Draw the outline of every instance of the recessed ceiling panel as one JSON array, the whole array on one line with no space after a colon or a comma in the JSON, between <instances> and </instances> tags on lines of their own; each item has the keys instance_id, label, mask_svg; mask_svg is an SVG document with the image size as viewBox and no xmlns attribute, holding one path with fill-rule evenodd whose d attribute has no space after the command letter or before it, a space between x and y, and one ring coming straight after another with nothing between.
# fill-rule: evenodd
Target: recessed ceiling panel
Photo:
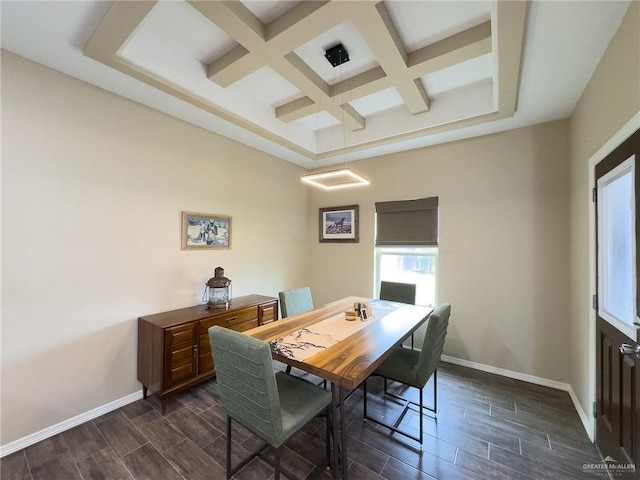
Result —
<instances>
[{"instance_id":1,"label":"recessed ceiling panel","mask_svg":"<svg viewBox=\"0 0 640 480\"><path fill-rule=\"evenodd\" d=\"M279 145L308 165L331 158L332 150L345 144L351 149L365 152L384 144L390 144L511 118L514 114L520 86L527 81L519 76L523 38L527 33L528 3L515 1L468 2L390 1L384 5L375 1L323 1L319 2L261 1L182 1L110 2L107 14L89 20L90 35L53 38L51 25L63 25L69 15L59 14L44 1L36 8L8 8L9 17L2 16L3 26L18 22L25 32L38 24L38 37L24 42L30 46L47 39L43 55L32 58L47 63L59 56L46 50L53 40L64 46L65 58L53 67L72 75L74 59L93 71L78 77L109 89L107 78L115 79L113 91L209 128L223 123L229 132L234 125L256 138L261 136L272 154ZM339 42L346 47L352 60L335 70L324 57L325 51ZM22 36L21 29L9 29L13 36ZM250 137L233 133L234 140ZM101 2L88 0L99 10ZM15 41L6 43L18 52ZM35 14L43 10L42 20ZM270 27L263 30L259 22ZM563 32L570 28L563 23Z\"/></svg>"},{"instance_id":2,"label":"recessed ceiling panel","mask_svg":"<svg viewBox=\"0 0 640 480\"><path fill-rule=\"evenodd\" d=\"M239 90L244 90L248 93L254 95L273 107L298 98L302 96L300 90L269 67L265 66L248 75L231 85L228 89Z\"/></svg>"},{"instance_id":3,"label":"recessed ceiling panel","mask_svg":"<svg viewBox=\"0 0 640 480\"><path fill-rule=\"evenodd\" d=\"M242 2L264 25L268 24L295 6L300 3L300 1L290 0L273 0L269 1L261 0L242 0Z\"/></svg>"},{"instance_id":4,"label":"recessed ceiling panel","mask_svg":"<svg viewBox=\"0 0 640 480\"><path fill-rule=\"evenodd\" d=\"M307 128L312 131L317 131L322 130L340 123L334 116L325 111L319 111L319 112L312 114L300 119L294 122Z\"/></svg>"},{"instance_id":5,"label":"recessed ceiling panel","mask_svg":"<svg viewBox=\"0 0 640 480\"><path fill-rule=\"evenodd\" d=\"M327 83L332 85L374 68L378 65L375 57L353 24L349 21L340 24L294 50L297 55L321 78ZM341 42L348 53L350 60L340 66L334 68L324 56L327 49Z\"/></svg>"},{"instance_id":6,"label":"recessed ceiling panel","mask_svg":"<svg viewBox=\"0 0 640 480\"><path fill-rule=\"evenodd\" d=\"M417 1L386 1L385 5L407 51L411 52L441 40L469 28L480 24L490 19L492 2L486 1Z\"/></svg>"},{"instance_id":7,"label":"recessed ceiling panel","mask_svg":"<svg viewBox=\"0 0 640 480\"><path fill-rule=\"evenodd\" d=\"M156 20L162 20L163 14L153 14L164 9L155 7L147 19L128 41L118 53L118 56L147 71L187 88L198 88L198 84L203 86L206 72L204 65L196 56L194 48L187 54L188 47L184 44L176 43L172 37L171 29L162 30L158 28L161 21L156 24Z\"/></svg>"},{"instance_id":8,"label":"recessed ceiling panel","mask_svg":"<svg viewBox=\"0 0 640 480\"><path fill-rule=\"evenodd\" d=\"M433 73L421 78L422 83L429 96L433 97L458 90L467 86L492 79L494 70L493 54L487 54L473 59Z\"/></svg>"},{"instance_id":9,"label":"recessed ceiling panel","mask_svg":"<svg viewBox=\"0 0 640 480\"><path fill-rule=\"evenodd\" d=\"M161 1L154 6L118 53L119 57L185 93L194 99L218 106L226 111L245 118L285 136L289 134L293 138L300 138L299 128L286 130L273 114L273 103L299 97L297 89L268 69L261 69L242 79L243 85L224 89L207 78L207 63L237 45L218 27L185 2Z\"/></svg>"},{"instance_id":10,"label":"recessed ceiling panel","mask_svg":"<svg viewBox=\"0 0 640 480\"><path fill-rule=\"evenodd\" d=\"M132 38L119 53L127 58L133 50L141 51L143 46L150 56L164 52L168 50L180 55L186 55L205 64L210 62L232 49L237 43L188 4L183 1L171 1L167 2L158 2L144 20L134 34Z\"/></svg>"},{"instance_id":11,"label":"recessed ceiling panel","mask_svg":"<svg viewBox=\"0 0 640 480\"><path fill-rule=\"evenodd\" d=\"M493 90L491 82L480 82L459 90L454 94L442 96L434 99L429 115L411 116L405 107L398 107L387 111L379 115L374 115L367 119L367 129L353 132L345 132L337 126L316 132L316 142L319 152L329 152L339 150L345 144L349 146L366 143L375 138L389 138L398 135L408 136L410 127L419 130L425 128L444 128L448 124L466 120L470 121L494 112L493 97Z\"/></svg>"},{"instance_id":12,"label":"recessed ceiling panel","mask_svg":"<svg viewBox=\"0 0 640 480\"><path fill-rule=\"evenodd\" d=\"M403 100L395 88L389 88L352 101L349 103L362 115L367 118L373 115L378 114L405 104Z\"/></svg>"}]
</instances>

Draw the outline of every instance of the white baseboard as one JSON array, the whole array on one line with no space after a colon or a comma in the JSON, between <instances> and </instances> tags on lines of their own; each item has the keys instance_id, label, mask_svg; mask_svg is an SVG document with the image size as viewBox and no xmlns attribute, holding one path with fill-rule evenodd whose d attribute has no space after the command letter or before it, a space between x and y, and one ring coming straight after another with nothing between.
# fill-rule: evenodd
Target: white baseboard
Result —
<instances>
[{"instance_id":1,"label":"white baseboard","mask_svg":"<svg viewBox=\"0 0 640 480\"><path fill-rule=\"evenodd\" d=\"M138 391L97 408L32 434L0 447L0 458L27 447L52 436L70 429L142 398L142 391ZM593 429L590 419L583 410L570 384L560 382L504 369L467 360L460 359L442 354L442 361L478 370L524 381L568 392L579 415L585 429L593 442Z\"/></svg>"},{"instance_id":2,"label":"white baseboard","mask_svg":"<svg viewBox=\"0 0 640 480\"><path fill-rule=\"evenodd\" d=\"M45 439L75 427L83 423L115 410L119 408L142 398L142 390L131 394L84 413L22 438L5 445L0 446L0 458L25 448Z\"/></svg>"},{"instance_id":3,"label":"white baseboard","mask_svg":"<svg viewBox=\"0 0 640 480\"><path fill-rule=\"evenodd\" d=\"M568 392L584 427L591 441L594 441L593 434L593 427L591 419L584 411L571 385L566 383L522 373L500 368L471 361L457 358L446 355L442 355L442 361L462 366L481 371L519 380Z\"/></svg>"}]
</instances>

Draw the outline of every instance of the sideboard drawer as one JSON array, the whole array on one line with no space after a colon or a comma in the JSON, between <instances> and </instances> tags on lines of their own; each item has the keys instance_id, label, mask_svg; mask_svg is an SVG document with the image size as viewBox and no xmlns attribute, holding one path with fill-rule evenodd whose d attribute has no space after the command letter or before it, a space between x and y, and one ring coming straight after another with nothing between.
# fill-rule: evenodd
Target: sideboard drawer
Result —
<instances>
[{"instance_id":1,"label":"sideboard drawer","mask_svg":"<svg viewBox=\"0 0 640 480\"><path fill-rule=\"evenodd\" d=\"M171 387L196 375L196 358L194 344L197 330L194 323L187 324L165 329L165 361L168 367L165 372L165 388Z\"/></svg>"},{"instance_id":2,"label":"sideboard drawer","mask_svg":"<svg viewBox=\"0 0 640 480\"><path fill-rule=\"evenodd\" d=\"M203 320L200 321L200 335L208 335L208 329L215 325L236 330L235 326L242 323L254 320L257 322L258 316L258 307L252 307L218 315L212 318Z\"/></svg>"},{"instance_id":3,"label":"sideboard drawer","mask_svg":"<svg viewBox=\"0 0 640 480\"><path fill-rule=\"evenodd\" d=\"M167 339L168 345L178 345L181 343L191 343L193 336L193 323L185 325L168 329L166 334L168 338Z\"/></svg>"},{"instance_id":4,"label":"sideboard drawer","mask_svg":"<svg viewBox=\"0 0 640 480\"><path fill-rule=\"evenodd\" d=\"M258 306L259 312L259 324L262 325L269 323L277 319L277 301L272 303Z\"/></svg>"}]
</instances>

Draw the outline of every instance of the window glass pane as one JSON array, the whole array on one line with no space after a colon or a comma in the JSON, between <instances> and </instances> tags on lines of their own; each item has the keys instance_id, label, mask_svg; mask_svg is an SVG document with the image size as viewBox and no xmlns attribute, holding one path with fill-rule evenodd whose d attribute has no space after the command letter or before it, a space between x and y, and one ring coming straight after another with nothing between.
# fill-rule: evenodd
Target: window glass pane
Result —
<instances>
[{"instance_id":1,"label":"window glass pane","mask_svg":"<svg viewBox=\"0 0 640 480\"><path fill-rule=\"evenodd\" d=\"M635 289L634 272L634 223L633 198L633 171L631 165L625 168L615 169L610 176L604 177L599 184L599 244L600 286L599 290L601 313L629 325L634 322L634 293ZM626 162L620 167L625 167Z\"/></svg>"},{"instance_id":2,"label":"window glass pane","mask_svg":"<svg viewBox=\"0 0 640 480\"><path fill-rule=\"evenodd\" d=\"M416 305L436 306L437 248L393 247L395 248L376 248L377 266L376 292L379 293L379 286L381 281L387 281L416 284Z\"/></svg>"}]
</instances>

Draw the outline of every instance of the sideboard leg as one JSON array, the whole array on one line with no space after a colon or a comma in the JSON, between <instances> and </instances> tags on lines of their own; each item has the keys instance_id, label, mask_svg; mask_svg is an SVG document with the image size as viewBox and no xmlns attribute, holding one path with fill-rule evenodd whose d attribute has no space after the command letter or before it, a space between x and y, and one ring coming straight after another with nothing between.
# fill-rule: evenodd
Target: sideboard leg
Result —
<instances>
[{"instance_id":1,"label":"sideboard leg","mask_svg":"<svg viewBox=\"0 0 640 480\"><path fill-rule=\"evenodd\" d=\"M148 390L146 386L143 385L143 399L146 399L148 394Z\"/></svg>"}]
</instances>

